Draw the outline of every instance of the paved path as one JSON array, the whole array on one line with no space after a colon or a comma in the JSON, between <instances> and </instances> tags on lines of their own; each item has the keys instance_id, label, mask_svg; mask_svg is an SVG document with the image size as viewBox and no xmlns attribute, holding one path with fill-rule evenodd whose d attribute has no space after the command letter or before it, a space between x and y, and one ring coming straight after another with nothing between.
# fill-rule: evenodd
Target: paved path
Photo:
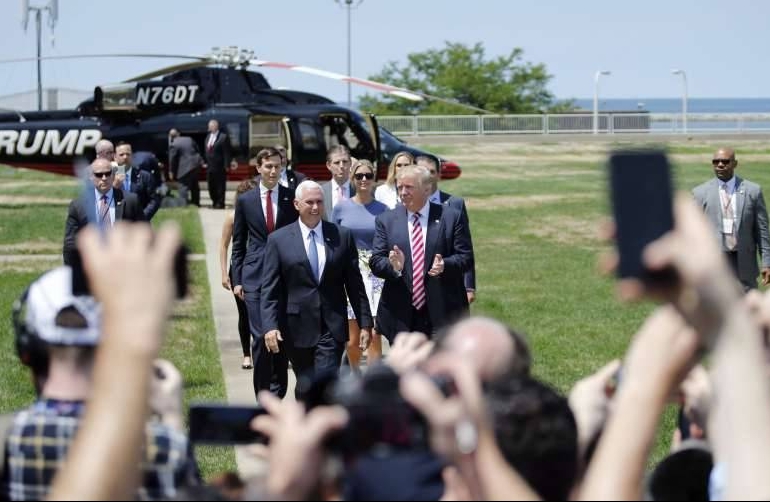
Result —
<instances>
[{"instance_id":1,"label":"paved path","mask_svg":"<svg viewBox=\"0 0 770 502\"><path fill-rule=\"evenodd\" d=\"M254 405L255 399L252 380L252 371L241 369L242 353L237 326L238 316L236 306L231 292L222 288L219 260L219 244L223 222L228 210L214 210L203 206L199 211L206 248L205 256L211 293L212 311L217 332L217 337L228 403ZM236 456L240 475L245 478L263 471L263 467L261 463L248 454L245 447L236 447ZM287 399L293 399L295 381L293 372L290 371ZM227 201L232 197L229 192Z\"/></svg>"}]
</instances>

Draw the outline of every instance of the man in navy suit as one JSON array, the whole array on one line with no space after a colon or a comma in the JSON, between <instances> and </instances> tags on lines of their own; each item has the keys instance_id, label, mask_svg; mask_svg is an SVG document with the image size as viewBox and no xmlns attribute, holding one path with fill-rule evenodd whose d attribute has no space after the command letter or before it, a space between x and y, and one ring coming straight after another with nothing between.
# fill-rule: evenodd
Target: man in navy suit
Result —
<instances>
[{"instance_id":1,"label":"man in navy suit","mask_svg":"<svg viewBox=\"0 0 770 502\"><path fill-rule=\"evenodd\" d=\"M115 152L115 163L117 167L117 172L113 183L114 187L137 195L141 207L146 221L150 221L151 219L160 208L161 198L157 190L158 186L156 184L152 174L148 172L133 166L132 149L131 145L125 142L119 142L116 147Z\"/></svg>"},{"instance_id":2,"label":"man in navy suit","mask_svg":"<svg viewBox=\"0 0 770 502\"><path fill-rule=\"evenodd\" d=\"M298 377L315 371L338 370L348 337L347 294L361 330L362 346L368 346L371 334L372 320L366 293L358 264L358 253L352 233L347 229L323 220L324 202L321 186L308 179L298 186L294 203L299 215L298 221L276 231L269 236L264 260L261 304L266 346L273 354L285 349Z\"/></svg>"},{"instance_id":3,"label":"man in navy suit","mask_svg":"<svg viewBox=\"0 0 770 502\"><path fill-rule=\"evenodd\" d=\"M118 188L113 188L114 172L110 161L105 158L98 158L89 166L90 180L81 196L70 202L65 228L65 235L63 245L63 260L65 265L71 265L75 262L76 248L76 236L87 224L96 224L106 231L114 225L116 221L124 220L129 221L144 221L144 216L136 195L129 192L125 193Z\"/></svg>"},{"instance_id":4,"label":"man in navy suit","mask_svg":"<svg viewBox=\"0 0 770 502\"><path fill-rule=\"evenodd\" d=\"M468 304L463 277L464 273L473 267L474 257L468 226L463 220L460 212L446 205L430 204L429 199L431 185L429 172L422 166L409 166L401 169L397 175L397 189L403 204L376 217L372 256L370 262L372 272L385 280L376 318L378 330L392 343L400 331L420 331L429 336L444 326L467 314Z\"/></svg>"},{"instance_id":5,"label":"man in navy suit","mask_svg":"<svg viewBox=\"0 0 770 502\"><path fill-rule=\"evenodd\" d=\"M431 176L431 194L428 200L432 203L446 205L455 209L460 212L465 223L469 226L469 219L464 199L453 195L438 189L438 182L441 176L441 171L440 164L435 158L427 156L419 156L415 158L415 164L426 168ZM464 279L467 297L469 304L475 301L476 284L475 271L475 265L471 269L465 272Z\"/></svg>"},{"instance_id":6,"label":"man in navy suit","mask_svg":"<svg viewBox=\"0 0 770 502\"><path fill-rule=\"evenodd\" d=\"M253 379L255 394L262 390L271 389L271 382L275 376L275 385L271 390L280 397L284 397L287 391L288 365L285 353L272 354L268 351L263 338L265 331L262 327L260 307L260 298L263 276L263 262L268 235L277 229L296 221L298 214L293 203L294 195L292 191L278 184L281 170L281 156L273 147L260 150L256 157L259 180L258 186L240 196L236 202L233 229L233 239L231 263L233 287L233 293L246 302L252 339L252 355L254 362Z\"/></svg>"},{"instance_id":7,"label":"man in navy suit","mask_svg":"<svg viewBox=\"0 0 770 502\"><path fill-rule=\"evenodd\" d=\"M208 189L212 202L213 209L224 209L225 205L226 180L227 176L227 168L233 169L237 169L237 164L232 158L230 141L226 133L219 129L219 124L217 120L210 120L208 124L208 129L209 133L206 137L204 146L205 150L206 163L202 166L207 170L207 179Z\"/></svg>"}]
</instances>

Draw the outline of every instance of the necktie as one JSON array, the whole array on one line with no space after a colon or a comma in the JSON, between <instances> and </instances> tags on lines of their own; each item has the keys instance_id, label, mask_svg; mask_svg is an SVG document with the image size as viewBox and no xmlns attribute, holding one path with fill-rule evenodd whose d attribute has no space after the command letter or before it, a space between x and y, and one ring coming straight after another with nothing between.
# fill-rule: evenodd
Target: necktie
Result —
<instances>
[{"instance_id":1,"label":"necktie","mask_svg":"<svg viewBox=\"0 0 770 502\"><path fill-rule=\"evenodd\" d=\"M214 150L213 149L214 143L215 143L216 135L212 133L211 135L210 133L209 140L207 146L207 150L210 151Z\"/></svg>"},{"instance_id":2,"label":"necktie","mask_svg":"<svg viewBox=\"0 0 770 502\"><path fill-rule=\"evenodd\" d=\"M272 197L272 190L268 190L266 196L266 226L268 234L274 230L275 223L274 218L273 206Z\"/></svg>"},{"instance_id":3,"label":"necktie","mask_svg":"<svg viewBox=\"0 0 770 502\"><path fill-rule=\"evenodd\" d=\"M735 233L735 224L732 206L732 196L727 191L727 186L723 184L720 191L722 206L722 216L723 220L731 220L731 233L723 233L724 237L725 247L728 251L735 251L737 244L737 237Z\"/></svg>"},{"instance_id":4,"label":"necktie","mask_svg":"<svg viewBox=\"0 0 770 502\"><path fill-rule=\"evenodd\" d=\"M420 310L425 304L426 300L426 296L424 284L424 245L422 235L423 235L420 223L420 213L415 213L413 217L413 224L411 241L412 255L412 276L413 280L412 289L412 303L416 310Z\"/></svg>"},{"instance_id":5,"label":"necktie","mask_svg":"<svg viewBox=\"0 0 770 502\"><path fill-rule=\"evenodd\" d=\"M131 186L131 171L127 171L125 177L125 185L124 187L126 192L130 192Z\"/></svg>"},{"instance_id":6,"label":"necktie","mask_svg":"<svg viewBox=\"0 0 770 502\"><path fill-rule=\"evenodd\" d=\"M99 206L99 225L102 229L106 229L111 227L111 222L109 214L109 205L107 201L107 197L106 194L100 197Z\"/></svg>"},{"instance_id":7,"label":"necktie","mask_svg":"<svg viewBox=\"0 0 770 502\"><path fill-rule=\"evenodd\" d=\"M319 281L320 280L319 273L319 265L318 252L316 247L315 236L316 234L314 230L311 230L309 234L308 257L309 262L313 273L316 280Z\"/></svg>"}]
</instances>

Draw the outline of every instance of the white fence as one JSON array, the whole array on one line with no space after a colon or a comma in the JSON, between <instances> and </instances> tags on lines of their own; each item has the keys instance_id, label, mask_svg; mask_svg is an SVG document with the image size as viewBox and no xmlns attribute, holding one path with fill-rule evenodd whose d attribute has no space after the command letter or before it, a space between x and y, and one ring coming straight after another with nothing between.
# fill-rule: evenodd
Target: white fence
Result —
<instances>
[{"instance_id":1,"label":"white fence","mask_svg":"<svg viewBox=\"0 0 770 502\"><path fill-rule=\"evenodd\" d=\"M425 115L403 116L378 116L379 123L395 134L405 136L450 135L543 134L591 134L593 130L593 113L572 113L567 114L517 115L459 115L433 116ZM631 133L658 133L662 134L679 133L695 134L702 133L735 133L770 132L770 113L747 113L731 114L709 113L692 113L687 115L686 131L680 114L658 113L602 113L598 115L598 129L600 134Z\"/></svg>"}]
</instances>

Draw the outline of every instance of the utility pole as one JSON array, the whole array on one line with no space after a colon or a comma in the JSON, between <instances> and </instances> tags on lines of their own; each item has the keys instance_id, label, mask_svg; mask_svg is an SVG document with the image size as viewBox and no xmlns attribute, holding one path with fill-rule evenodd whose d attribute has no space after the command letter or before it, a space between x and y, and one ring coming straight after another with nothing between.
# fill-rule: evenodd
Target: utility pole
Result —
<instances>
[{"instance_id":1,"label":"utility pole","mask_svg":"<svg viewBox=\"0 0 770 502\"><path fill-rule=\"evenodd\" d=\"M37 38L37 87L38 109L41 112L43 108L43 101L42 96L43 92L42 83L41 65L42 51L42 16L44 11L48 12L48 19L52 34L58 19L58 0L50 0L46 6L34 6L30 5L29 0L22 0L22 27L26 33L30 12L34 12Z\"/></svg>"},{"instance_id":2,"label":"utility pole","mask_svg":"<svg viewBox=\"0 0 770 502\"><path fill-rule=\"evenodd\" d=\"M347 8L347 76L352 76L352 63L351 34L351 10L358 7L364 0L335 0L335 2L341 5L344 3ZM351 82L347 81L347 95L348 107L352 108L352 101ZM355 1L355 7L353 5Z\"/></svg>"}]
</instances>

